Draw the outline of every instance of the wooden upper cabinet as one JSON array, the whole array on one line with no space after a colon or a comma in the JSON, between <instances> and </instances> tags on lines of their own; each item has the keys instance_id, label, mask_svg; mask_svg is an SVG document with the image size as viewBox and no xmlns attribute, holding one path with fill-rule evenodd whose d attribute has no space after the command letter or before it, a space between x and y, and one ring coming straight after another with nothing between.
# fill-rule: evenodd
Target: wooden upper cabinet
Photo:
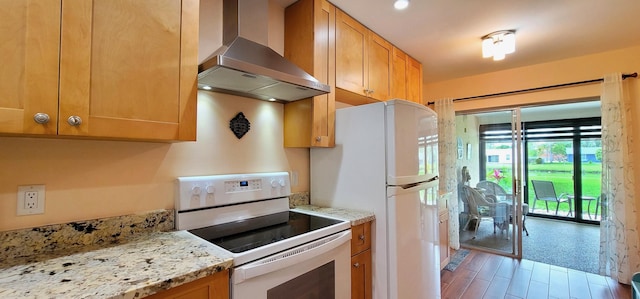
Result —
<instances>
[{"instance_id":1,"label":"wooden upper cabinet","mask_svg":"<svg viewBox=\"0 0 640 299\"><path fill-rule=\"evenodd\" d=\"M369 57L368 61L369 65L368 69L369 85L369 96L377 100L382 101L390 99L391 85L391 72L392 50L391 44L374 33L370 31L369 38Z\"/></svg>"},{"instance_id":2,"label":"wooden upper cabinet","mask_svg":"<svg viewBox=\"0 0 640 299\"><path fill-rule=\"evenodd\" d=\"M61 60L60 79L60 117L59 134L64 135L163 140L195 140L198 21L199 4L197 0L125 0L121 1L103 0L64 0L62 7ZM73 117L80 117L82 124L72 125L68 120Z\"/></svg>"},{"instance_id":3,"label":"wooden upper cabinet","mask_svg":"<svg viewBox=\"0 0 640 299\"><path fill-rule=\"evenodd\" d=\"M61 0L41 0L37 1L19 0L3 1L3 8L0 12L0 71L0 133L20 133L53 135L57 134L58 86L60 31L60 13ZM43 122L48 116L48 122L44 124L38 124L33 119L37 113Z\"/></svg>"},{"instance_id":4,"label":"wooden upper cabinet","mask_svg":"<svg viewBox=\"0 0 640 299\"><path fill-rule=\"evenodd\" d=\"M407 99L414 102L422 104L423 76L423 68L422 64L418 61L407 55Z\"/></svg>"},{"instance_id":5,"label":"wooden upper cabinet","mask_svg":"<svg viewBox=\"0 0 640 299\"><path fill-rule=\"evenodd\" d=\"M357 21L338 9L336 13L336 87L344 89L363 96L368 96L369 78L368 74L369 68L368 58L369 40L369 30Z\"/></svg>"},{"instance_id":6,"label":"wooden upper cabinet","mask_svg":"<svg viewBox=\"0 0 640 299\"><path fill-rule=\"evenodd\" d=\"M397 99L407 99L407 56L404 52L397 48L393 46L392 72L391 88L392 87L391 97Z\"/></svg>"},{"instance_id":7,"label":"wooden upper cabinet","mask_svg":"<svg viewBox=\"0 0 640 299\"><path fill-rule=\"evenodd\" d=\"M330 85L333 89L330 93L307 99L286 103L284 107L284 147L335 147L335 67L336 61L335 44L336 8L326 0L299 0L285 9L285 57L297 65L323 83Z\"/></svg>"},{"instance_id":8,"label":"wooden upper cabinet","mask_svg":"<svg viewBox=\"0 0 640 299\"><path fill-rule=\"evenodd\" d=\"M392 90L391 97L393 98L404 99L422 104L422 64L397 48L393 47L392 73L391 86Z\"/></svg>"},{"instance_id":9,"label":"wooden upper cabinet","mask_svg":"<svg viewBox=\"0 0 640 299\"><path fill-rule=\"evenodd\" d=\"M0 133L37 134L143 140L196 140L197 57L199 0L64 0L8 1L11 8L0 11L0 39L4 39L0 46L3 61L2 84L12 84L13 89L0 88L0 117L11 122L0 122ZM33 120L36 112L49 115L49 123L39 124Z\"/></svg>"},{"instance_id":10,"label":"wooden upper cabinet","mask_svg":"<svg viewBox=\"0 0 640 299\"><path fill-rule=\"evenodd\" d=\"M336 87L350 92L358 96L366 97L380 101L389 100L391 92L391 77L392 47L390 43L379 36L354 19L338 9L336 13ZM338 101L354 96L338 91Z\"/></svg>"}]
</instances>

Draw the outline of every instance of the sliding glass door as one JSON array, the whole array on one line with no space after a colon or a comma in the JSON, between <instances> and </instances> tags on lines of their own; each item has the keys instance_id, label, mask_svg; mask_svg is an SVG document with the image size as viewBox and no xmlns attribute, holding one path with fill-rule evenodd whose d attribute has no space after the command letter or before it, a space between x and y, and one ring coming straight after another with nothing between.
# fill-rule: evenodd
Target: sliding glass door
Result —
<instances>
[{"instance_id":1,"label":"sliding glass door","mask_svg":"<svg viewBox=\"0 0 640 299\"><path fill-rule=\"evenodd\" d=\"M457 115L456 125L458 138L458 167L461 173L459 185L460 217L460 241L462 246L489 251L520 258L522 243L522 204L520 182L521 162L520 109L510 109L501 111Z\"/></svg>"},{"instance_id":2,"label":"sliding glass door","mask_svg":"<svg viewBox=\"0 0 640 299\"><path fill-rule=\"evenodd\" d=\"M579 119L553 120L549 121L525 122L523 126L526 161L525 172L526 181L525 200L530 205L530 213L543 217L570 220L581 222L599 222L600 183L602 174L601 165L602 148L600 137L601 131L600 118L583 118Z\"/></svg>"}]
</instances>

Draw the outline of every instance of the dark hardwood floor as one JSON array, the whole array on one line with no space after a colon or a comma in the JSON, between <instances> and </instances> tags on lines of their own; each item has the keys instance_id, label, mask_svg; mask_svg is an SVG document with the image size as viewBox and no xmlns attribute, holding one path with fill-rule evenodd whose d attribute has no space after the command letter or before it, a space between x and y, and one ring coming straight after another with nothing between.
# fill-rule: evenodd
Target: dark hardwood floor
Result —
<instances>
[{"instance_id":1,"label":"dark hardwood floor","mask_svg":"<svg viewBox=\"0 0 640 299\"><path fill-rule=\"evenodd\" d=\"M617 283L609 278L585 272L555 266L528 260L520 260L479 251L472 250L455 271L441 270L441 282L442 298L499 299L530 299L558 298L597 299L624 299L631 298L630 286Z\"/></svg>"}]
</instances>

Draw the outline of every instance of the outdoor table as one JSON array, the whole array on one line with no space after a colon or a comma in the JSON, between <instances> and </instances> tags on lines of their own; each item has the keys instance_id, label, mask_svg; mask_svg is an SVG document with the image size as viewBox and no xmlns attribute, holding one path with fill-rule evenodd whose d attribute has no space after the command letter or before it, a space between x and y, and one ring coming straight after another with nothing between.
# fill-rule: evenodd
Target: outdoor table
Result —
<instances>
[{"instance_id":1,"label":"outdoor table","mask_svg":"<svg viewBox=\"0 0 640 299\"><path fill-rule=\"evenodd\" d=\"M592 217L590 213L590 206L593 201L596 201L596 210L594 214L594 219L597 218L598 211L599 207L599 201L596 197L588 196L584 196L584 195L580 198L584 201L588 201L588 205L587 212L589 219L592 219ZM573 201L575 196L573 195L567 195L568 198Z\"/></svg>"}]
</instances>

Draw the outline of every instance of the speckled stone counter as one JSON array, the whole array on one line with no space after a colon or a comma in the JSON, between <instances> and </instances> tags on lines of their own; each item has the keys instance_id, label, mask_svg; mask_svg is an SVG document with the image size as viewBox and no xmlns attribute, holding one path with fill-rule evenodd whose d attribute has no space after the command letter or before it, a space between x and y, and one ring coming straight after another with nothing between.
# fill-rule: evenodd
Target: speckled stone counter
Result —
<instances>
[{"instance_id":1,"label":"speckled stone counter","mask_svg":"<svg viewBox=\"0 0 640 299\"><path fill-rule=\"evenodd\" d=\"M298 210L308 211L319 214L346 220L351 222L352 227L353 226L375 220L375 216L372 212L335 208L319 207L311 205L302 205L300 206L296 206L293 210L300 209Z\"/></svg>"},{"instance_id":2,"label":"speckled stone counter","mask_svg":"<svg viewBox=\"0 0 640 299\"><path fill-rule=\"evenodd\" d=\"M209 243L184 231L173 231L174 219L172 210L159 210L144 213L17 230L0 232L0 298L139 298L211 275L232 266L232 257Z\"/></svg>"}]
</instances>

